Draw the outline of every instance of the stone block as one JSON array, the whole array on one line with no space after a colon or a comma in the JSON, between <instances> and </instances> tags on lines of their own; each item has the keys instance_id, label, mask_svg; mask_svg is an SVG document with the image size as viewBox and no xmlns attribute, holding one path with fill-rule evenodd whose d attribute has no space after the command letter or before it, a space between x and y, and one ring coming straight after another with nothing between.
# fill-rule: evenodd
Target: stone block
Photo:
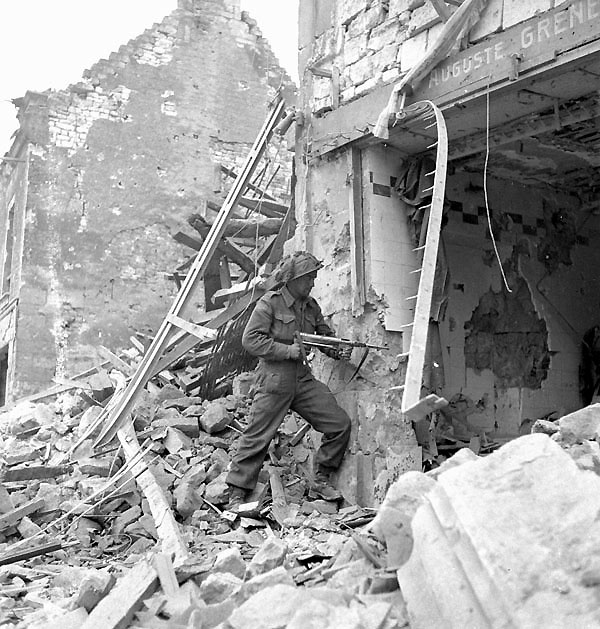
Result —
<instances>
[{"instance_id":1,"label":"stone block","mask_svg":"<svg viewBox=\"0 0 600 629\"><path fill-rule=\"evenodd\" d=\"M395 20L389 20L378 26L372 29L369 35L368 42L368 49L374 51L378 51L391 44L397 46L406 36L403 28L399 21Z\"/></svg>"},{"instance_id":2,"label":"stone block","mask_svg":"<svg viewBox=\"0 0 600 629\"><path fill-rule=\"evenodd\" d=\"M213 401L208 404L204 412L199 419L201 428L207 433L212 434L222 431L230 424L233 418L232 414L226 410L223 401Z\"/></svg>"},{"instance_id":3,"label":"stone block","mask_svg":"<svg viewBox=\"0 0 600 629\"><path fill-rule=\"evenodd\" d=\"M389 17L395 16L410 10L411 0L390 0L388 13Z\"/></svg>"},{"instance_id":4,"label":"stone block","mask_svg":"<svg viewBox=\"0 0 600 629\"><path fill-rule=\"evenodd\" d=\"M97 570L92 574L87 574L82 580L77 593L74 599L73 607L76 608L82 607L89 613L97 604L101 600L106 596L113 586L115 582L115 577L106 571L101 570Z\"/></svg>"},{"instance_id":5,"label":"stone block","mask_svg":"<svg viewBox=\"0 0 600 629\"><path fill-rule=\"evenodd\" d=\"M376 516L370 526L370 530L386 545L388 556L388 566L400 566L408 559L412 550L413 542L411 525L412 519L418 508L423 502L425 496L435 485L435 481L422 473L413 471L403 475L390 487Z\"/></svg>"},{"instance_id":6,"label":"stone block","mask_svg":"<svg viewBox=\"0 0 600 629\"><path fill-rule=\"evenodd\" d=\"M241 579L228 572L217 572L209 574L200 586L200 595L203 601L208 604L214 604L221 603L239 592L243 583Z\"/></svg>"},{"instance_id":7,"label":"stone block","mask_svg":"<svg viewBox=\"0 0 600 629\"><path fill-rule=\"evenodd\" d=\"M368 8L370 2L367 0L342 0L338 2L336 7L337 11L337 22L339 23L346 24Z\"/></svg>"},{"instance_id":8,"label":"stone block","mask_svg":"<svg viewBox=\"0 0 600 629\"><path fill-rule=\"evenodd\" d=\"M580 443L586 440L591 440L595 438L599 431L600 425L600 404L592 404L560 418L558 422L560 438L561 441L567 444L571 444Z\"/></svg>"},{"instance_id":9,"label":"stone block","mask_svg":"<svg viewBox=\"0 0 600 629\"><path fill-rule=\"evenodd\" d=\"M381 7L377 5L371 7L357 15L353 20L349 22L346 28L346 38L355 38L362 34L366 34L380 23L382 19Z\"/></svg>"},{"instance_id":10,"label":"stone block","mask_svg":"<svg viewBox=\"0 0 600 629\"><path fill-rule=\"evenodd\" d=\"M232 613L227 622L234 629L278 629L287 625L298 609L303 607L311 598L308 590L283 584L279 584L260 591L246 601Z\"/></svg>"},{"instance_id":11,"label":"stone block","mask_svg":"<svg viewBox=\"0 0 600 629\"><path fill-rule=\"evenodd\" d=\"M32 521L29 517L25 516L22 519L16 527L20 535L24 538L28 538L38 534L42 531L41 527Z\"/></svg>"},{"instance_id":12,"label":"stone block","mask_svg":"<svg viewBox=\"0 0 600 629\"><path fill-rule=\"evenodd\" d=\"M597 622L597 605L594 595L582 581L582 575L593 569L600 540L600 523L597 518L600 507L600 480L595 474L580 470L558 444L544 434L532 434L511 441L490 455L443 472L413 519L414 547L410 559L398 572L398 580L407 604L411 627L513 626L517 627L562 626L594 626Z\"/></svg>"},{"instance_id":13,"label":"stone block","mask_svg":"<svg viewBox=\"0 0 600 629\"><path fill-rule=\"evenodd\" d=\"M282 565L277 568L251 578L243 584L239 597L242 601L247 599L263 589L277 585L285 585L294 586L294 581L292 576Z\"/></svg>"},{"instance_id":14,"label":"stone block","mask_svg":"<svg viewBox=\"0 0 600 629\"><path fill-rule=\"evenodd\" d=\"M350 65L358 61L359 59L367 54L367 46L368 34L363 32L354 37L346 39L344 43L344 66Z\"/></svg>"},{"instance_id":15,"label":"stone block","mask_svg":"<svg viewBox=\"0 0 600 629\"><path fill-rule=\"evenodd\" d=\"M400 69L402 73L408 72L424 55L427 49L427 32L422 32L403 41L399 53Z\"/></svg>"},{"instance_id":16,"label":"stone block","mask_svg":"<svg viewBox=\"0 0 600 629\"><path fill-rule=\"evenodd\" d=\"M229 487L226 482L227 472L223 472L216 478L207 484L204 495L206 500L212 504L223 504L228 501L229 491Z\"/></svg>"},{"instance_id":17,"label":"stone block","mask_svg":"<svg viewBox=\"0 0 600 629\"><path fill-rule=\"evenodd\" d=\"M176 428L169 427L165 438L163 441L164 446L170 454L176 454L183 450L190 450L193 444L191 439L180 430Z\"/></svg>"},{"instance_id":18,"label":"stone block","mask_svg":"<svg viewBox=\"0 0 600 629\"><path fill-rule=\"evenodd\" d=\"M153 421L153 426L160 427L166 427L173 428L182 432L188 437L197 437L200 433L200 429L197 417L204 411L202 406L196 405L186 408L183 414L174 409L169 409L162 415ZM198 412L194 412L194 409L198 409Z\"/></svg>"},{"instance_id":19,"label":"stone block","mask_svg":"<svg viewBox=\"0 0 600 629\"><path fill-rule=\"evenodd\" d=\"M192 515L194 512L202 507L203 501L196 488L188 482L183 482L178 484L174 490L173 495L176 501L176 508L180 515L185 519Z\"/></svg>"},{"instance_id":20,"label":"stone block","mask_svg":"<svg viewBox=\"0 0 600 629\"><path fill-rule=\"evenodd\" d=\"M373 63L374 59L373 55L370 55L363 57L355 63L345 68L345 72L347 72L348 79L353 86L357 86L372 78L375 70Z\"/></svg>"},{"instance_id":21,"label":"stone block","mask_svg":"<svg viewBox=\"0 0 600 629\"><path fill-rule=\"evenodd\" d=\"M504 0L503 7L503 12L502 25L504 29L526 20L532 17L537 13L544 12L552 8L554 4L554 0L528 0L526 3L521 0Z\"/></svg>"},{"instance_id":22,"label":"stone block","mask_svg":"<svg viewBox=\"0 0 600 629\"><path fill-rule=\"evenodd\" d=\"M278 538L270 535L259 549L252 559L248 567L248 573L250 577L254 577L258 575L263 574L276 568L283 565L286 555L288 551L288 547L286 543Z\"/></svg>"},{"instance_id":23,"label":"stone block","mask_svg":"<svg viewBox=\"0 0 600 629\"><path fill-rule=\"evenodd\" d=\"M410 16L408 27L408 33L411 37L425 31L442 22L441 18L431 3L428 2L420 7L413 10Z\"/></svg>"},{"instance_id":24,"label":"stone block","mask_svg":"<svg viewBox=\"0 0 600 629\"><path fill-rule=\"evenodd\" d=\"M246 564L238 547L234 547L223 551L217 555L213 568L213 572L225 572L231 574L239 579L243 579L246 572Z\"/></svg>"}]
</instances>

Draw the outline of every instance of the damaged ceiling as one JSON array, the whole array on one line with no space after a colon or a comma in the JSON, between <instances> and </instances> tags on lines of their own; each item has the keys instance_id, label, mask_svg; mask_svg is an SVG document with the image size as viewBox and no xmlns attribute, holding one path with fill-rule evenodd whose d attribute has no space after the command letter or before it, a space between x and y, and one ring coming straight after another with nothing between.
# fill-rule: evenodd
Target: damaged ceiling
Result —
<instances>
[{"instance_id":1,"label":"damaged ceiling","mask_svg":"<svg viewBox=\"0 0 600 629\"><path fill-rule=\"evenodd\" d=\"M598 90L600 86L600 59L587 57L585 64L563 66L559 75L558 69L525 82L515 81L514 87L491 93L489 100L483 96L470 101L468 106L460 102L444 110L449 139L449 161L456 172L483 173L488 149L487 175L499 179L517 181L525 185L546 186L572 193L580 198L583 205L596 202L600 184L599 162L600 114ZM409 113L391 130L389 143L407 155L426 153L426 147L435 141L435 131L424 133L417 120Z\"/></svg>"}]
</instances>

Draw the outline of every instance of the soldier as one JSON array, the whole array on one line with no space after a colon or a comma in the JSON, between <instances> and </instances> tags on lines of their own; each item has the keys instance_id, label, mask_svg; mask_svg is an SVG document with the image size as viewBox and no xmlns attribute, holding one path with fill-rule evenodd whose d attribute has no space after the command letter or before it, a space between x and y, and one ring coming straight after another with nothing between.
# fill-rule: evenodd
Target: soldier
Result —
<instances>
[{"instance_id":1,"label":"soldier","mask_svg":"<svg viewBox=\"0 0 600 629\"><path fill-rule=\"evenodd\" d=\"M351 423L347 414L338 404L328 387L314 378L305 360L303 349L295 337L299 331L333 337L333 330L326 324L317 302L310 296L321 262L308 252L297 252L282 259L274 277L283 284L281 289L268 292L258 301L245 329L242 340L243 347L250 353L260 358L258 369L257 387L250 414L250 422L241 438L227 477L230 488L229 509L235 509L244 502L249 492L254 489L270 443L289 409L298 413L316 430L324 434L316 456L315 476L312 486L313 493L326 500L335 501L341 499L341 494L331 483L330 476L341 464L350 437ZM348 359L351 347L340 351L326 347L323 351L331 357Z\"/></svg>"}]
</instances>

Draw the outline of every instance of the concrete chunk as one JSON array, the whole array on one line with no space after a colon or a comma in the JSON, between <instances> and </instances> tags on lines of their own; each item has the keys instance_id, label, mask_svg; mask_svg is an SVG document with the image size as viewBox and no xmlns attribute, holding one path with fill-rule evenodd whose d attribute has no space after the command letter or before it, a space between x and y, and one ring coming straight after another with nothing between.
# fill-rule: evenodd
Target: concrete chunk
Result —
<instances>
[{"instance_id":1,"label":"concrete chunk","mask_svg":"<svg viewBox=\"0 0 600 629\"><path fill-rule=\"evenodd\" d=\"M568 454L546 435L532 434L512 441L490 455L443 472L413 519L414 547L410 559L398 572L398 580L407 604L411 625L414 629L440 627L457 629L469 626L559 627L568 626L594 626L598 624L598 611L595 590L581 583L581 575L592 568L600 541L600 480L594 473L579 470Z\"/></svg>"},{"instance_id":2,"label":"concrete chunk","mask_svg":"<svg viewBox=\"0 0 600 629\"><path fill-rule=\"evenodd\" d=\"M251 577L268 572L282 565L288 551L288 547L286 543L278 538L271 536L266 540L252 559L248 567L248 572Z\"/></svg>"}]
</instances>

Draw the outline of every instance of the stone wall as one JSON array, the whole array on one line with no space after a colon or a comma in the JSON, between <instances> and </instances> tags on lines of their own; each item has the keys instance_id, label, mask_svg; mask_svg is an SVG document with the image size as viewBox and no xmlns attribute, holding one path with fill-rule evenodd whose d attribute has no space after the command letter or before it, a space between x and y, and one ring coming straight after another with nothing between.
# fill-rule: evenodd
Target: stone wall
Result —
<instances>
[{"instance_id":1,"label":"stone wall","mask_svg":"<svg viewBox=\"0 0 600 629\"><path fill-rule=\"evenodd\" d=\"M307 105L315 115L323 115L336 106L336 98L341 106L366 94L383 85L395 82L419 61L436 40L442 26L441 19L431 3L425 0L345 0L318 2L311 1L302 4L300 19L300 66L303 79L302 91ZM470 43L476 43L497 32L524 21L534 15L565 3L558 0L487 0L485 8L469 37ZM339 74L339 84L330 78L309 71L302 73L304 68L331 71L334 67ZM582 11L598 12L597 7L584 1ZM449 4L447 9L453 12L457 8Z\"/></svg>"},{"instance_id":2,"label":"stone wall","mask_svg":"<svg viewBox=\"0 0 600 629\"><path fill-rule=\"evenodd\" d=\"M171 239L189 215L202 207L206 199L225 195L233 180L215 184L220 162L232 169L243 162L267 115L267 106L281 85L288 104L293 105L296 90L250 16L239 11L239 2L181 0L176 11L85 72L81 80L64 90L26 95L20 102L20 134L31 142L31 153L15 379L13 393L17 397L49 386L52 377L73 374L100 362L95 349L100 343L114 351L130 346L129 337L137 331L152 335L171 305L177 287L165 276L193 252ZM289 198L291 156L284 143L269 148L268 173L281 166L268 191L285 203Z\"/></svg>"}]
</instances>

